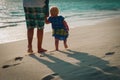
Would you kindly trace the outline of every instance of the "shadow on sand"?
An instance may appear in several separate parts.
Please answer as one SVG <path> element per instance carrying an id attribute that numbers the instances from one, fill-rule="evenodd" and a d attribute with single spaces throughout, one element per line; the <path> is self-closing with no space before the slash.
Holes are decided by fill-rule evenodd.
<path id="1" fill-rule="evenodd" d="M 87 53 L 70 50 L 66 50 L 68 51 L 58 51 L 61 53 L 67 55 L 68 58 L 73 58 L 80 61 L 79 63 L 75 63 L 78 65 L 74 65 L 69 62 L 67 62 L 54 56 L 55 55 L 51 55 L 47 53 L 48 54 L 44 54 L 45 56 L 46 57 L 55 62 L 50 62 L 46 60 L 42 59 L 42 58 L 35 55 L 31 55 L 29 56 L 33 58 L 34 59 L 35 59 L 41 63 L 45 64 L 46 66 L 54 72 L 56 73 L 52 74 L 51 74 L 43 78 L 42 80 L 49 80 L 53 79 L 54 80 L 55 76 L 59 76 L 59 79 L 56 80 L 120 80 L 120 69 L 116 68 L 118 67 L 112 66 L 108 66 L 109 62 L 95 56 L 91 55 L 90 55 Z"/>

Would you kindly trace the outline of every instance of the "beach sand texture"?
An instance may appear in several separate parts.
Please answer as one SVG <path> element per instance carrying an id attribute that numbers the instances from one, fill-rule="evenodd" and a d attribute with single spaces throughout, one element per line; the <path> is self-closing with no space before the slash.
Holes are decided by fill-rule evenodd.
<path id="1" fill-rule="evenodd" d="M 13 42 L 2 44 L 0 44 L 0 80 L 120 80 L 120 17 L 116 18 L 115 18 L 98 23 L 94 25 L 85 26 L 76 28 L 70 29 L 70 35 L 68 39 L 68 41 L 69 49 L 65 50 L 63 46 L 62 42 L 60 42 L 60 51 L 51 51 L 54 50 L 54 40 L 51 36 L 51 32 L 46 33 L 44 34 L 43 47 L 49 50 L 44 55 L 44 56 L 39 57 L 41 56 L 36 51 L 36 39 L 34 39 L 33 45 L 35 54 L 33 55 L 24 55 L 26 54 L 27 46 L 27 40 L 25 40 Z"/>

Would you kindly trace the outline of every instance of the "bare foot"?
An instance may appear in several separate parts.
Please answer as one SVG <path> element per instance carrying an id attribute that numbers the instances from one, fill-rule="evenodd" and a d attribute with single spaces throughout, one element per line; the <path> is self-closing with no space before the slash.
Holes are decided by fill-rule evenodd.
<path id="1" fill-rule="evenodd" d="M 27 52 L 29 53 L 33 53 L 32 46 L 33 45 L 28 45 L 28 49 Z"/>
<path id="2" fill-rule="evenodd" d="M 43 49 L 38 50 L 38 53 L 46 52 L 48 50 L 46 50 L 42 48 Z"/>
<path id="3" fill-rule="evenodd" d="M 33 53 L 33 50 L 32 49 L 28 49 L 27 52 L 29 53 Z"/>
<path id="4" fill-rule="evenodd" d="M 65 46 L 66 50 L 68 47 L 66 44 Z"/>
<path id="5" fill-rule="evenodd" d="M 59 49 L 54 50 L 57 51 L 59 51 Z"/>

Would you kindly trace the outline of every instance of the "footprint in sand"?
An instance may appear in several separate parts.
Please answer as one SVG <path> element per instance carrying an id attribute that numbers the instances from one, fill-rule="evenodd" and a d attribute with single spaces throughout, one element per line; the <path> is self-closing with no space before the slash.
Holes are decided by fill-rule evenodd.
<path id="1" fill-rule="evenodd" d="M 18 60 L 22 61 L 23 57 L 17 57 L 13 60 L 18 61 Z"/>
<path id="2" fill-rule="evenodd" d="M 16 57 L 15 56 L 14 61 L 11 61 L 7 64 L 2 66 L 3 69 L 11 67 L 16 66 L 21 64 L 21 62 L 17 63 L 19 62 L 15 63 L 17 61 L 22 61 L 23 57 Z M 13 62 L 12 63 L 12 64 L 9 63 Z"/>
<path id="3" fill-rule="evenodd" d="M 2 69 L 3 68 L 6 68 L 15 66 L 20 64 L 22 63 L 15 63 L 17 64 L 7 65 L 3 65 Z"/>
<path id="4" fill-rule="evenodd" d="M 104 54 L 106 55 L 112 55 L 116 52 L 108 52 L 106 53 Z"/>
<path id="5" fill-rule="evenodd" d="M 59 74 L 56 73 L 48 75 L 41 80 L 57 80 L 55 79 L 59 80 L 57 79 L 59 76 Z"/>

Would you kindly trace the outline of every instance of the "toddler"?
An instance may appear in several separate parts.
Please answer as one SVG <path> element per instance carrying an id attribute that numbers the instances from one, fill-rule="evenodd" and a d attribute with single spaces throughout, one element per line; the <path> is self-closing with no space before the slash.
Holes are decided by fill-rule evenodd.
<path id="1" fill-rule="evenodd" d="M 67 39 L 69 34 L 68 31 L 69 33 L 69 28 L 66 21 L 65 21 L 63 16 L 59 16 L 58 13 L 59 15 L 59 9 L 57 7 L 52 7 L 50 10 L 50 12 L 51 16 L 47 18 L 49 19 L 46 18 L 45 22 L 46 20 L 46 24 L 47 24 L 51 23 L 52 25 L 52 30 L 53 34 L 52 34 L 55 39 L 55 47 L 58 52 L 59 49 L 59 40 L 62 40 L 64 44 L 64 47 L 67 48 L 68 48 L 67 41 Z"/>

